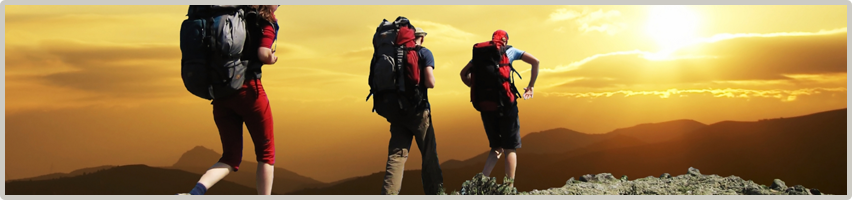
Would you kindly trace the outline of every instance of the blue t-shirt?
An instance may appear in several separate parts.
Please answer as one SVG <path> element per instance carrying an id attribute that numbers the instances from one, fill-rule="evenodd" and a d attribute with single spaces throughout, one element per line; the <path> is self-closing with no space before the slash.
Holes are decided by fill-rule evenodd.
<path id="1" fill-rule="evenodd" d="M 522 55 L 526 52 L 513 47 L 512 47 L 508 49 L 507 49 L 506 53 L 510 64 L 515 60 L 518 60 L 522 58 Z"/>
<path id="2" fill-rule="evenodd" d="M 421 69 L 421 83 L 419 87 L 423 93 L 424 104 L 426 109 L 432 109 L 428 100 L 428 89 L 425 84 L 421 84 L 428 80 L 426 76 L 424 71 L 427 66 L 431 66 L 434 70 L 435 63 L 433 55 L 431 51 L 424 47 L 418 51 L 419 57 L 419 62 L 418 64 Z"/>

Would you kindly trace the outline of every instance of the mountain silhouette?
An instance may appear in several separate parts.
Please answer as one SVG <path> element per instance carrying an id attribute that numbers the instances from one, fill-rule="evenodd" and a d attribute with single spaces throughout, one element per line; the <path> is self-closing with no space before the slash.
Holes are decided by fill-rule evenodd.
<path id="1" fill-rule="evenodd" d="M 709 125 L 705 125 L 689 120 L 681 120 L 652 124 L 646 124 L 616 130 L 606 134 L 583 134 L 567 129 L 557 129 L 529 134 L 523 138 L 524 148 L 518 149 L 519 163 L 515 185 L 520 192 L 564 186 L 567 179 L 587 174 L 610 173 L 617 176 L 626 175 L 632 179 L 654 176 L 691 167 L 700 168 L 704 174 L 735 175 L 759 184 L 770 185 L 774 179 L 782 179 L 791 185 L 807 185 L 829 194 L 845 194 L 846 179 L 846 108 L 791 118 L 768 119 L 750 122 L 725 121 Z M 358 177 L 330 187 L 300 190 L 287 194 L 379 194 L 384 172 L 378 172 L 365 176 Z M 448 192 L 460 189 L 463 182 L 481 171 L 485 160 L 482 154 L 463 161 L 453 160 L 442 163 L 444 185 Z M 420 179 L 420 170 L 409 170 L 404 173 L 402 194 L 423 194 Z M 498 180 L 502 180 L 503 163 L 502 159 L 492 172 Z"/>
<path id="2" fill-rule="evenodd" d="M 109 165 L 105 165 L 103 166 L 86 168 L 75 170 L 69 173 L 55 173 L 28 178 L 20 179 L 16 179 L 19 180 L 28 180 L 32 181 L 41 180 L 47 180 L 60 178 L 67 177 L 71 177 L 88 174 L 88 173 L 92 173 L 106 169 L 112 168 L 117 166 Z"/>
<path id="3" fill-rule="evenodd" d="M 5 195 L 11 195 L 173 195 L 177 193 L 189 192 L 197 181 L 200 175 L 176 169 L 166 169 L 141 165 L 125 165 L 106 169 L 71 177 L 64 177 L 46 180 L 14 180 L 5 182 Z M 213 189 L 209 190 L 206 194 L 215 195 L 252 195 L 257 193 L 254 187 L 248 187 L 226 180 L 217 183 Z"/>
<path id="4" fill-rule="evenodd" d="M 688 133 L 708 125 L 692 120 L 676 120 L 667 122 L 643 124 L 628 128 L 617 129 L 605 134 L 588 134 L 562 128 L 530 133 L 522 138 L 523 147 L 519 150 L 526 154 L 556 154 L 576 151 L 572 153 L 574 154 L 585 152 L 590 152 L 612 148 L 616 148 L 646 144 L 663 142 L 680 137 Z M 472 165 L 478 165 L 487 159 L 488 152 L 484 152 L 465 161 L 455 160 L 450 160 L 441 164 L 442 169 L 452 169 Z M 642 137 L 647 134 L 649 137 Z"/>
<path id="5" fill-rule="evenodd" d="M 563 128 L 556 128 L 558 129 L 547 130 L 539 132 L 534 132 L 527 135 L 521 139 L 523 146 L 521 149 L 526 153 L 538 154 L 543 153 L 561 153 L 577 149 L 605 140 L 612 136 L 603 134 L 587 134 Z M 487 151 L 464 161 L 454 160 L 447 161 L 441 164 L 442 169 L 455 169 L 474 165 L 482 167 L 489 154 Z"/>
<path id="6" fill-rule="evenodd" d="M 665 142 L 677 138 L 694 131 L 708 126 L 704 124 L 693 120 L 676 120 L 667 122 L 643 124 L 628 128 L 618 129 L 607 134 L 608 135 L 623 135 L 633 137 L 647 143 L 656 143 Z"/>
<path id="7" fill-rule="evenodd" d="M 845 154 L 846 144 L 846 109 L 842 109 L 798 117 L 744 122 L 724 121 L 700 129 L 669 142 L 596 152 L 548 162 L 541 162 L 529 165 L 530 170 L 536 173 L 517 181 L 517 185 L 534 184 L 561 184 L 565 182 L 547 178 L 555 174 L 562 174 L 568 171 L 573 177 L 585 173 L 604 172 L 631 177 L 655 176 L 659 174 L 689 167 L 701 168 L 704 173 L 725 176 L 733 175 L 752 180 L 759 184 L 770 185 L 773 179 L 781 179 L 792 185 L 807 185 L 830 194 L 845 194 L 846 176 Z M 560 166 L 555 168 L 546 166 Z"/>
<path id="8" fill-rule="evenodd" d="M 201 174 L 205 173 L 213 164 L 219 160 L 221 154 L 202 146 L 197 146 L 182 155 L 179 159 L 171 168 L 178 169 L 194 173 Z M 298 174 L 280 167 L 275 167 L 273 183 L 273 192 L 282 194 L 301 189 L 327 186 L 327 184 Z M 232 181 L 239 184 L 252 188 L 256 188 L 256 180 L 257 162 L 243 160 L 238 171 L 229 173 L 224 180 Z"/>

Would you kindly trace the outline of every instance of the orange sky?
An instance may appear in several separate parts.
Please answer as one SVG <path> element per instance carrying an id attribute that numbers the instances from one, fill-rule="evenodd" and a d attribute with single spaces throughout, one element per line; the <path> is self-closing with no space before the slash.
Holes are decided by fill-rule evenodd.
<path id="1" fill-rule="evenodd" d="M 751 120 L 793 116 L 846 107 L 846 6 L 283 6 L 276 12 L 281 26 L 278 45 L 279 64 L 264 67 L 263 83 L 269 94 L 275 122 L 277 165 L 326 182 L 382 171 L 389 137 L 387 121 L 369 111 L 373 103 L 364 101 L 369 89 L 366 81 L 371 53 L 370 38 L 381 19 L 403 15 L 429 33 L 423 44 L 434 52 L 436 63 L 436 88 L 430 92 L 440 160 L 465 159 L 487 150 L 487 142 L 478 115 L 468 101 L 468 91 L 457 75 L 469 58 L 471 44 L 489 39 L 495 29 L 506 29 L 511 37 L 510 44 L 541 59 L 541 71 L 534 99 L 520 102 L 522 134 L 561 127 L 588 133 L 602 133 L 639 124 L 689 118 L 708 124 L 726 120 Z M 173 164 L 182 153 L 199 144 L 222 152 L 209 103 L 186 92 L 179 77 L 178 25 L 185 18 L 186 6 L 6 6 L 6 180 L 103 165 L 142 164 L 165 166 Z M 526 79 L 518 80 L 518 87 L 527 85 L 530 66 L 519 61 L 514 65 Z M 255 159 L 246 133 L 245 160 Z M 420 167 L 417 155 L 406 164 L 411 169 Z"/>

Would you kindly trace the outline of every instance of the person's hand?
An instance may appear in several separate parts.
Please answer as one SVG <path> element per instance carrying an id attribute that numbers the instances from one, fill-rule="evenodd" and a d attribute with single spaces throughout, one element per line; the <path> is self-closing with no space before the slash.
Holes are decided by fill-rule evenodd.
<path id="1" fill-rule="evenodd" d="M 523 95 L 523 98 L 526 100 L 532 98 L 533 98 L 533 87 L 526 87 L 528 88 L 524 88 L 525 92 Z"/>
<path id="2" fill-rule="evenodd" d="M 278 58 L 278 57 L 273 55 L 273 61 L 272 62 L 273 64 L 277 62 Z"/>

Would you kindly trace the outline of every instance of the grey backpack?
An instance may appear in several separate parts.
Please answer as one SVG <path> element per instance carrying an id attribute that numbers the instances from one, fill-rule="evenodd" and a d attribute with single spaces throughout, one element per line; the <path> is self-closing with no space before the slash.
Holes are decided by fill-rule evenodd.
<path id="1" fill-rule="evenodd" d="M 180 47 L 182 55 L 181 64 L 181 72 L 184 85 L 189 92 L 199 97 L 209 100 L 229 96 L 241 88 L 245 79 L 245 73 L 249 62 L 240 58 L 246 41 L 245 13 L 251 9 L 247 6 L 223 5 L 190 5 L 187 14 L 188 18 L 182 22 L 180 33 Z"/>

